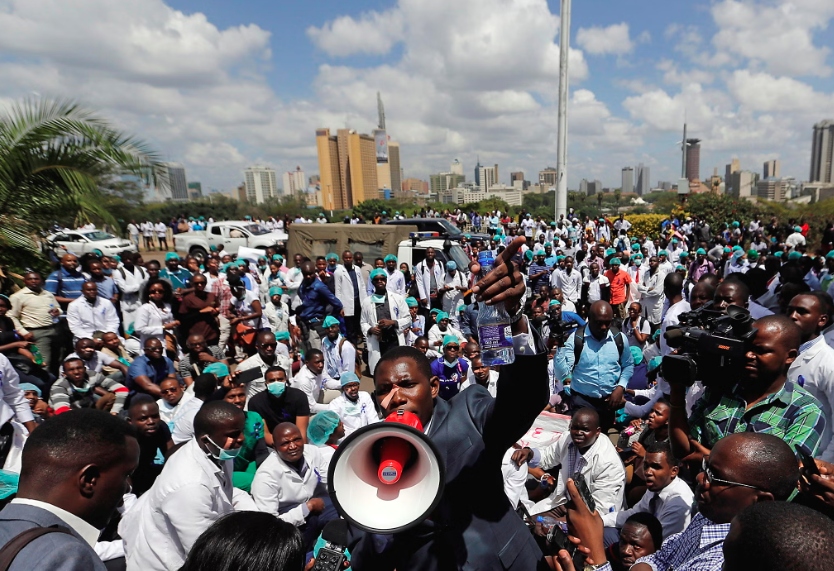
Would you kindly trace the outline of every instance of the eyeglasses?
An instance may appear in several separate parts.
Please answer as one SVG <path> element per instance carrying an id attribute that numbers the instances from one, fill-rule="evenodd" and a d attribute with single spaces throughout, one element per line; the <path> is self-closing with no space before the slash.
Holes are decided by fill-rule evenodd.
<path id="1" fill-rule="evenodd" d="M 759 487 L 738 482 L 734 482 L 718 478 L 714 476 L 709 465 L 709 457 L 707 456 L 702 459 L 702 467 L 704 474 L 704 481 L 711 485 L 714 483 L 726 486 L 740 486 L 760 491 L 764 491 Z"/>
<path id="2" fill-rule="evenodd" d="M 448 344 L 445 348 L 445 349 L 453 351 L 457 351 L 459 350 L 459 346 L 449 345 Z"/>
<path id="3" fill-rule="evenodd" d="M 277 348 L 277 342 L 275 343 L 261 343 L 260 346 L 264 348 Z"/>

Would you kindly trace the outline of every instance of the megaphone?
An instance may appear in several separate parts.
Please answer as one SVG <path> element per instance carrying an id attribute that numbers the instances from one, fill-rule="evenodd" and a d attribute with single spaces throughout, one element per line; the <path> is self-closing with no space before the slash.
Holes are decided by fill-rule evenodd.
<path id="1" fill-rule="evenodd" d="M 334 506 L 341 516 L 357 527 L 371 533 L 391 534 L 404 531 L 424 521 L 437 506 L 441 498 L 445 483 L 445 467 L 436 446 L 422 431 L 422 425 L 415 414 L 404 411 L 396 411 L 388 416 L 384 422 L 369 425 L 353 432 L 338 447 L 330 463 L 328 474 L 328 491 Z"/>

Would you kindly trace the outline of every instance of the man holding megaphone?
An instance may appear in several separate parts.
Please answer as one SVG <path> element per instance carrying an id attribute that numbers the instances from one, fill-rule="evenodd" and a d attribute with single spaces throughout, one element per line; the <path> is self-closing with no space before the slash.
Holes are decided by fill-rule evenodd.
<path id="1" fill-rule="evenodd" d="M 511 317 L 515 362 L 502 368 L 494 399 L 482 385 L 473 386 L 446 401 L 438 397 L 440 384 L 424 354 L 412 347 L 394 347 L 379 359 L 374 376 L 376 395 L 387 421 L 359 429 L 347 438 L 331 461 L 329 487 L 334 504 L 350 524 L 351 567 L 358 571 L 468 569 L 547 569 L 540 551 L 527 528 L 513 510 L 505 494 L 501 470 L 504 453 L 526 432 L 546 405 L 549 397 L 546 349 L 522 315 L 520 303 L 525 289 L 524 277 L 512 259 L 526 239 L 518 237 L 496 259 L 493 269 L 472 289 L 479 302 L 488 304 L 503 303 Z M 404 456 L 389 450 L 398 430 L 407 444 Z M 397 479 L 385 483 L 387 461 L 396 465 Z"/>

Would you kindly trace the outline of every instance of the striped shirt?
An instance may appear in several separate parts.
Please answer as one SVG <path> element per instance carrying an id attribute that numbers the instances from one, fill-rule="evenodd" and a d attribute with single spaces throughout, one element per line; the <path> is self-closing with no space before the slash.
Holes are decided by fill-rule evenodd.
<path id="1" fill-rule="evenodd" d="M 45 282 L 44 289 L 57 297 L 61 297 L 71 299 L 76 299 L 82 296 L 81 289 L 84 283 L 87 279 L 82 273 L 77 270 L 71 273 L 63 267 L 49 275 Z"/>
<path id="2" fill-rule="evenodd" d="M 648 556 L 638 559 L 636 563 L 646 563 L 656 571 L 666 571 L 672 569 L 676 571 L 716 571 L 721 570 L 724 562 L 723 549 L 723 543 L 731 524 L 716 524 L 699 513 L 692 520 L 689 526 L 680 533 L 668 537 L 664 542 L 660 550 Z"/>
<path id="3" fill-rule="evenodd" d="M 690 436 L 708 448 L 712 448 L 718 440 L 729 434 L 751 432 L 772 434 L 782 439 L 793 448 L 796 444 L 813 456 L 817 455 L 826 421 L 818 401 L 807 390 L 787 380 L 782 388 L 749 408 L 741 395 L 740 385 L 736 385 L 731 393 L 721 395 L 716 403 L 712 389 L 707 389 L 702 397 L 695 403 L 689 420 Z"/>
<path id="4" fill-rule="evenodd" d="M 74 409 L 95 407 L 94 390 L 97 386 L 115 394 L 115 401 L 110 412 L 115 413 L 121 412 L 128 394 L 128 389 L 122 384 L 100 374 L 88 372 L 85 382 L 81 387 L 75 387 L 66 377 L 62 377 L 53 384 L 50 391 L 49 404 L 54 411 L 56 415 Z"/>

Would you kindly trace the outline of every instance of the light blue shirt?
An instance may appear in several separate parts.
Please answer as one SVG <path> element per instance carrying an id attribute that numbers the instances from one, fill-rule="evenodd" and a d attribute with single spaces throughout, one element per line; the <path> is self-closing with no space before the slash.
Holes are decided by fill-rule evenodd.
<path id="1" fill-rule="evenodd" d="M 605 340 L 599 341 L 592 334 L 589 326 L 584 329 L 584 346 L 577 365 L 574 370 L 574 347 L 576 332 L 570 336 L 562 349 L 557 352 L 553 360 L 555 371 L 561 380 L 571 377 L 571 391 L 593 398 L 608 397 L 618 385 L 625 388 L 633 374 L 634 366 L 627 339 L 623 335 L 623 352 L 620 356 L 613 335 L 609 329 Z"/>

